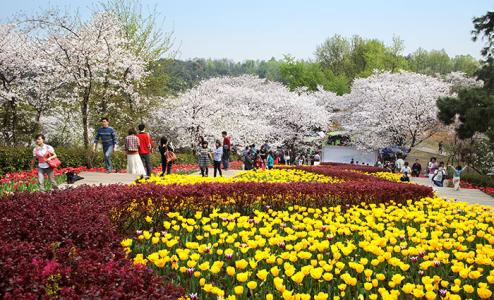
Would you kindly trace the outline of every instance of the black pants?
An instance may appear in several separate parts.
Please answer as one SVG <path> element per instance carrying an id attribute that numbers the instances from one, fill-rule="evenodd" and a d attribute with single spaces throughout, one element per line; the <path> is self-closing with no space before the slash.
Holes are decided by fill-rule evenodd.
<path id="1" fill-rule="evenodd" d="M 222 176 L 221 165 L 221 161 L 214 161 L 214 176 L 215 178 L 217 174 L 217 170 L 219 172 L 219 176 Z"/>
<path id="2" fill-rule="evenodd" d="M 143 163 L 144 167 L 146 171 L 146 175 L 149 176 L 150 176 L 152 171 L 152 167 L 150 159 L 150 154 L 140 154 L 141 159 Z"/>
<path id="3" fill-rule="evenodd" d="M 168 162 L 166 161 L 162 161 L 162 175 L 167 174 L 171 174 L 171 171 L 173 162 L 166 163 Z"/>
<path id="4" fill-rule="evenodd" d="M 204 177 L 208 177 L 208 167 L 200 167 L 201 173 L 202 176 Z"/>

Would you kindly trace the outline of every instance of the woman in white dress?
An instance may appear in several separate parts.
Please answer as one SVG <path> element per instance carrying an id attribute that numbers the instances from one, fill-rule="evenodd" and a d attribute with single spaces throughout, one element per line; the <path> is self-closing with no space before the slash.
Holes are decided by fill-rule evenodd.
<path id="1" fill-rule="evenodd" d="M 128 135 L 125 139 L 125 149 L 127 153 L 127 173 L 145 176 L 147 171 L 145 170 L 141 159 L 138 152 L 139 148 L 139 139 L 136 135 L 137 133 L 135 129 L 128 129 Z"/>

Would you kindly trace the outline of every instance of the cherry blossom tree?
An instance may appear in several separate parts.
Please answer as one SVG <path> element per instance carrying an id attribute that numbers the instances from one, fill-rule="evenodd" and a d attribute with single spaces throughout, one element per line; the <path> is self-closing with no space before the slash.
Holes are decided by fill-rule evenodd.
<path id="1" fill-rule="evenodd" d="M 451 84 L 434 77 L 408 72 L 395 73 L 385 72 L 383 73 L 376 73 L 367 78 L 355 80 L 352 86 L 352 92 L 345 98 L 353 108 L 346 114 L 343 125 L 351 132 L 352 140 L 360 147 L 376 149 L 392 145 L 406 146 L 412 148 L 431 135 L 439 128 L 440 124 L 437 118 L 437 111 L 436 100 L 451 93 Z"/>
<path id="2" fill-rule="evenodd" d="M 167 127 L 169 132 L 174 132 L 180 146 L 189 146 L 197 141 L 198 136 L 203 135 L 211 141 L 220 136 L 223 130 L 227 131 L 233 138 L 235 144 L 240 145 L 259 144 L 267 140 L 272 144 L 294 146 L 300 143 L 304 136 L 318 130 L 325 130 L 329 121 L 327 112 L 318 106 L 318 99 L 311 94 L 290 92 L 286 87 L 279 83 L 267 81 L 254 76 L 246 75 L 238 77 L 229 77 L 213 78 L 203 81 L 197 86 L 179 96 L 178 99 L 169 99 L 165 100 L 167 107 L 157 112 L 155 119 L 155 126 Z"/>
<path id="3" fill-rule="evenodd" d="M 17 136 L 18 126 L 21 118 L 19 108 L 22 103 L 22 88 L 24 87 L 23 80 L 26 76 L 32 72 L 32 68 L 34 61 L 34 53 L 32 45 L 29 41 L 28 37 L 19 30 L 15 24 L 5 24 L 0 26 L 0 104 L 3 105 L 2 128 L 3 139 L 6 144 L 14 145 L 17 144 Z"/>
<path id="4" fill-rule="evenodd" d="M 89 129 L 90 105 L 97 101 L 101 109 L 100 113 L 105 114 L 109 103 L 108 99 L 118 94 L 123 94 L 135 106 L 145 105 L 145 98 L 135 91 L 145 73 L 145 62 L 130 51 L 127 46 L 128 41 L 122 35 L 122 26 L 112 14 L 106 13 L 97 13 L 87 22 L 83 22 L 76 18 L 70 18 L 55 12 L 50 12 L 38 17 L 29 18 L 24 21 L 31 26 L 31 33 L 36 31 L 34 35 L 35 45 L 41 59 L 50 63 L 54 73 L 60 80 L 73 87 L 68 93 L 67 98 L 76 100 L 80 110 L 83 132 L 83 140 L 86 148 L 89 143 Z"/>
<path id="5" fill-rule="evenodd" d="M 451 85 L 451 92 L 456 93 L 461 89 L 478 87 L 479 88 L 483 86 L 484 82 L 481 80 L 477 80 L 476 78 L 467 76 L 464 72 L 452 72 L 443 76 L 442 79 L 446 82 L 450 83 Z"/>

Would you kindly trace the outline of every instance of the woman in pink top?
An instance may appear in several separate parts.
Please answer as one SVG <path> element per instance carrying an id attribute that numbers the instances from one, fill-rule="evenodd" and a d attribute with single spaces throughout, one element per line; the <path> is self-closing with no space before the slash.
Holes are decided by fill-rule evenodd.
<path id="1" fill-rule="evenodd" d="M 37 159 L 38 163 L 38 181 L 39 187 L 41 191 L 45 191 L 44 178 L 47 174 L 51 184 L 51 185 L 54 190 L 58 190 L 58 186 L 55 178 L 54 171 L 46 162 L 57 157 L 53 147 L 49 145 L 45 144 L 45 138 L 43 134 L 38 134 L 36 137 L 36 146 L 33 150 L 33 158 L 31 162 L 31 169 L 34 169 L 34 165 Z"/>

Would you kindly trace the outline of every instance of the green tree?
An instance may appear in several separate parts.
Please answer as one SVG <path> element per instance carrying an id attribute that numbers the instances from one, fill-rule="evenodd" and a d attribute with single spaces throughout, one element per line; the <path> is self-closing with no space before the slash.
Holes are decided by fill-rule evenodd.
<path id="1" fill-rule="evenodd" d="M 323 68 L 327 68 L 331 69 L 333 73 L 337 75 L 346 74 L 347 70 L 348 59 L 351 53 L 351 46 L 349 41 L 345 38 L 340 35 L 334 35 L 334 36 L 326 40 L 320 45 L 316 49 L 315 53 L 316 59 L 322 66 Z"/>
<path id="2" fill-rule="evenodd" d="M 403 55 L 404 47 L 405 49 L 404 42 L 399 36 L 394 36 L 392 40 L 392 46 L 386 47 L 385 54 L 385 69 L 394 72 L 401 70 L 405 70 L 408 69 L 408 64 L 406 59 Z"/>
<path id="3" fill-rule="evenodd" d="M 452 71 L 458 71 L 463 72 L 469 76 L 473 76 L 478 69 L 479 69 L 480 65 L 479 61 L 470 55 L 458 55 L 451 59 L 452 67 Z"/>
<path id="4" fill-rule="evenodd" d="M 444 124 L 449 125 L 455 123 L 458 117 L 459 124 L 456 129 L 459 138 L 464 139 L 471 138 L 477 133 L 481 133 L 487 135 L 494 144 L 494 113 L 494 97 L 487 90 L 480 88 L 461 90 L 456 97 L 447 97 L 441 98 L 436 102 L 439 109 L 438 117 Z"/>
<path id="5" fill-rule="evenodd" d="M 386 48 L 383 42 L 376 39 L 367 40 L 359 38 L 355 38 L 354 46 L 351 57 L 354 69 L 352 74 L 347 74 L 352 77 L 367 77 L 371 75 L 375 70 L 385 70 L 386 52 Z"/>
<path id="6" fill-rule="evenodd" d="M 489 11 L 484 15 L 473 19 L 474 29 L 472 31 L 473 37 L 473 41 L 477 41 L 479 38 L 486 42 L 481 52 L 482 55 L 487 59 L 492 57 L 494 53 L 494 11 Z"/>
<path id="7" fill-rule="evenodd" d="M 444 74 L 450 73 L 453 69 L 453 65 L 450 58 L 443 48 L 443 50 L 434 50 L 428 51 L 422 48 L 419 48 L 413 53 L 409 57 L 409 66 L 411 71 L 418 73 L 427 74 L 427 75 Z"/>
<path id="8" fill-rule="evenodd" d="M 473 19 L 474 29 L 472 32 L 473 36 L 473 41 L 480 39 L 485 43 L 484 47 L 481 52 L 481 53 L 485 60 L 482 63 L 481 69 L 478 70 L 476 74 L 478 78 L 484 81 L 484 86 L 490 93 L 494 93 L 494 24 L 494 12 L 488 12 L 484 15 Z"/>
<path id="9" fill-rule="evenodd" d="M 124 29 L 124 35 L 132 42 L 128 45 L 135 53 L 149 62 L 157 60 L 164 57 L 174 57 L 176 53 L 173 49 L 174 44 L 173 35 L 173 31 L 166 32 L 162 31 L 158 25 L 160 15 L 156 9 L 148 12 L 143 10 L 142 3 L 137 0 L 108 0 L 101 3 L 103 9 L 112 13 L 122 22 Z"/>
<path id="10" fill-rule="evenodd" d="M 326 90 L 329 90 L 341 95 L 349 92 L 349 82 L 344 75 L 334 75 L 330 69 L 323 70 L 319 63 L 309 62 L 301 60 L 295 60 L 293 57 L 287 56 L 284 61 L 280 66 L 280 71 L 282 82 L 286 84 L 290 90 L 294 90 L 298 88 L 304 87 L 311 91 L 316 91 L 320 86 Z"/>

